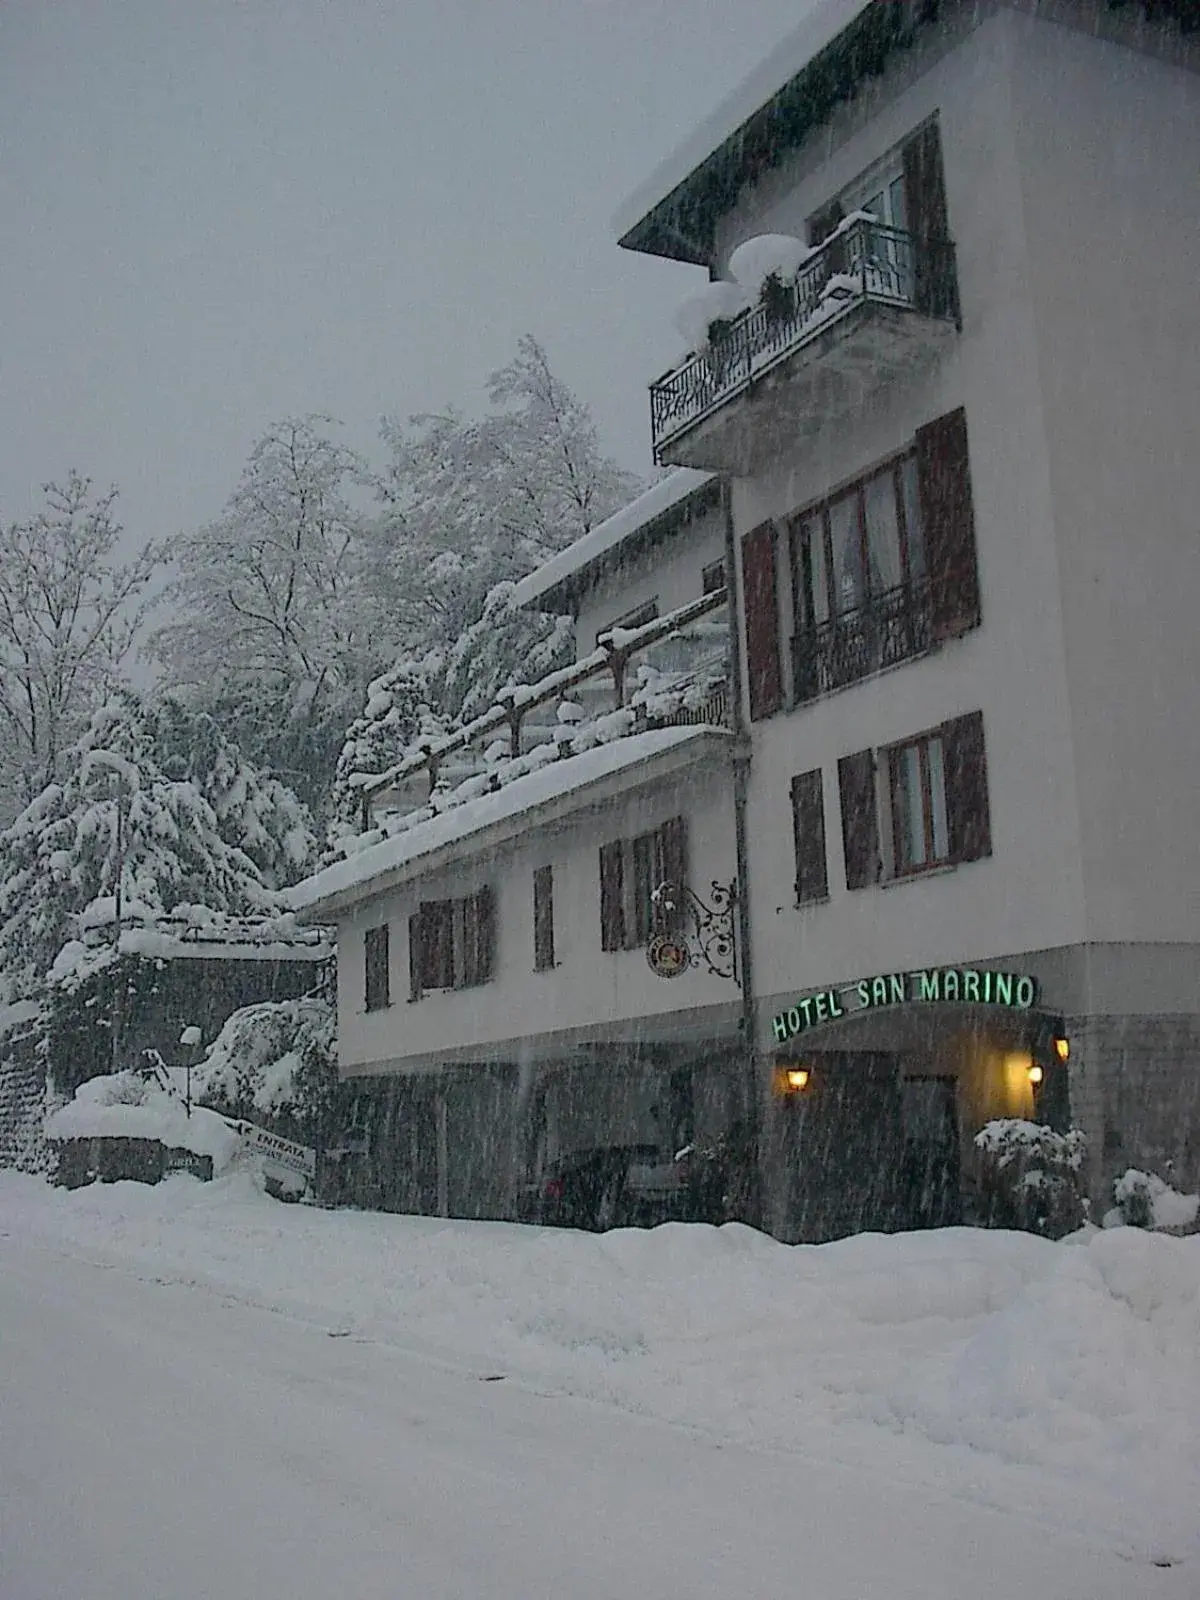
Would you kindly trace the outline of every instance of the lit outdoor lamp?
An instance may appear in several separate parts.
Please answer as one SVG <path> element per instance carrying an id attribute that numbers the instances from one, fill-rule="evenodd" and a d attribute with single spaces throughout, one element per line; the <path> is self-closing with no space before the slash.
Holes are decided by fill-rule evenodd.
<path id="1" fill-rule="evenodd" d="M 781 1092 L 788 1095 L 800 1094 L 806 1091 L 811 1081 L 811 1067 L 800 1064 L 793 1064 L 778 1068 L 777 1085 Z"/>

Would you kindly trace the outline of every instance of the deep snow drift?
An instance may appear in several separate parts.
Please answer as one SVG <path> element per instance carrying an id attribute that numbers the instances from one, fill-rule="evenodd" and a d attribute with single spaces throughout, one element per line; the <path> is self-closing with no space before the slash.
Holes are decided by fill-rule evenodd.
<path id="1" fill-rule="evenodd" d="M 868 1465 L 909 1483 L 1014 1511 L 1043 1526 L 1061 1526 L 1138 1560 L 1167 1560 L 1200 1565 L 1200 1237 L 1176 1239 L 1124 1228 L 1087 1232 L 1059 1245 L 1021 1234 L 958 1229 L 888 1237 L 868 1235 L 821 1247 L 786 1247 L 743 1227 L 674 1226 L 604 1235 L 282 1206 L 261 1196 L 244 1175 L 204 1185 L 182 1176 L 155 1188 L 126 1184 L 60 1193 L 39 1180 L 0 1172 L 0 1215 L 4 1231 L 91 1257 L 117 1258 L 157 1281 L 210 1284 L 232 1299 L 278 1310 L 327 1329 L 687 1425 L 710 1437 L 804 1454 L 809 1475 L 816 1460 Z"/>

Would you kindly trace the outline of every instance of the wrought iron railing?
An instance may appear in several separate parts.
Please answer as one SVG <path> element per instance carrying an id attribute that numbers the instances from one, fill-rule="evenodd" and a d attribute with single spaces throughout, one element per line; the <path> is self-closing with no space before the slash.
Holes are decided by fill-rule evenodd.
<path id="1" fill-rule="evenodd" d="M 712 688 L 701 701 L 693 704 L 683 703 L 667 711 L 649 713 L 646 720 L 649 728 L 658 728 L 672 726 L 703 726 L 730 727 L 730 687 L 727 681 Z"/>
<path id="2" fill-rule="evenodd" d="M 793 281 L 774 284 L 762 300 L 735 319 L 706 348 L 650 386 L 652 435 L 655 451 L 710 413 L 787 355 L 802 347 L 853 307 L 869 303 L 914 311 L 938 319 L 957 321 L 958 307 L 953 243 L 949 241 L 922 241 L 905 232 L 860 218 L 847 223 L 803 263 Z"/>
<path id="3" fill-rule="evenodd" d="M 800 704 L 928 652 L 932 645 L 928 581 L 924 580 L 884 591 L 865 602 L 793 637 L 792 648 L 795 699 Z"/>

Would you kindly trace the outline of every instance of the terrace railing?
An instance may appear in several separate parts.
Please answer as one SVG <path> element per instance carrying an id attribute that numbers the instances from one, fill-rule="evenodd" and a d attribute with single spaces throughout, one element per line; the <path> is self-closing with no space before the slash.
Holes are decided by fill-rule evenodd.
<path id="1" fill-rule="evenodd" d="M 793 636 L 792 649 L 795 700 L 801 704 L 927 652 L 931 647 L 929 592 L 927 579 L 884 591 L 863 604 Z"/>
<path id="2" fill-rule="evenodd" d="M 922 314 L 935 319 L 958 321 L 954 245 L 949 241 L 928 241 L 859 216 L 848 221 L 802 264 L 793 281 L 772 283 L 770 293 L 735 319 L 700 352 L 650 385 L 652 437 L 656 452 L 735 396 L 760 376 L 811 341 L 854 308 L 868 303 Z"/>

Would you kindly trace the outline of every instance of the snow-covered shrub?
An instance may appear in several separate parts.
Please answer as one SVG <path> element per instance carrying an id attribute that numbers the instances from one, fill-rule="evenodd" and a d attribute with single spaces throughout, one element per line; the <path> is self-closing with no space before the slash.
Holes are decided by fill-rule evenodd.
<path id="1" fill-rule="evenodd" d="M 1131 1168 L 1114 1181 L 1115 1211 L 1106 1214 L 1104 1221 L 1106 1225 L 1122 1224 L 1139 1228 L 1180 1230 L 1192 1228 L 1200 1218 L 1200 1196 L 1180 1193 L 1154 1174 Z"/>
<path id="2" fill-rule="evenodd" d="M 1060 1133 L 1044 1125 L 1013 1118 L 989 1121 L 973 1140 L 980 1157 L 980 1189 L 983 1219 L 988 1226 L 1020 1229 L 1052 1238 L 1061 1238 L 1083 1224 L 1087 1209 L 1082 1186 L 1082 1171 L 1086 1150 L 1086 1137 L 1079 1129 Z"/>
<path id="3" fill-rule="evenodd" d="M 336 1021 L 333 1005 L 325 998 L 310 997 L 279 1002 L 265 1002 L 241 1008 L 230 1016 L 192 1076 L 195 1099 L 225 1114 L 263 1123 L 310 1143 L 316 1141 L 336 1090 L 337 1078 L 335 1039 Z"/>

